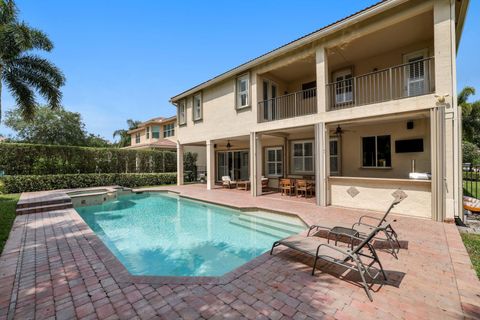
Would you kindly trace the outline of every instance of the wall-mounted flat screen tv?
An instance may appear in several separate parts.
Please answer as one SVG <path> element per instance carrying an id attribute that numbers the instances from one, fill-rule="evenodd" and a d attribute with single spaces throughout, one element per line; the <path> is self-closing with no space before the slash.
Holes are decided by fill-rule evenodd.
<path id="1" fill-rule="evenodd" d="M 410 139 L 406 140 L 396 140 L 395 143 L 395 149 L 396 153 L 402 153 L 419 152 L 423 152 L 424 148 L 423 139 Z"/>

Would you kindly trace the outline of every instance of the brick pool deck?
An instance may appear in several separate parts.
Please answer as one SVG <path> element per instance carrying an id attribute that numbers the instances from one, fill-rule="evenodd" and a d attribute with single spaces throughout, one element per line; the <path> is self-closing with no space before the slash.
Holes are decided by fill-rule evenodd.
<path id="1" fill-rule="evenodd" d="M 203 284 L 189 284 L 181 279 L 175 283 L 166 279 L 159 282 L 131 277 L 128 273 L 73 209 L 23 215 L 17 217 L 0 260 L 0 319 L 156 319 L 389 319 L 480 319 L 480 286 L 458 232 L 454 225 L 396 215 L 394 226 L 407 248 L 401 250 L 398 261 L 388 253 L 379 251 L 380 258 L 390 279 L 386 284 L 374 284 L 373 302 L 369 301 L 365 293 L 356 281 L 357 277 L 331 266 L 321 265 L 315 276 L 310 276 L 311 260 L 288 249 L 277 249 L 274 256 L 265 254 L 216 283 L 207 281 Z M 319 208 L 307 200 L 287 200 L 276 194 L 254 198 L 247 192 L 232 190 L 206 190 L 203 185 L 155 188 L 177 192 L 183 196 L 243 208 L 259 208 L 297 214 L 308 223 L 319 223 L 325 225 L 350 224 L 365 212 L 332 207 Z"/>

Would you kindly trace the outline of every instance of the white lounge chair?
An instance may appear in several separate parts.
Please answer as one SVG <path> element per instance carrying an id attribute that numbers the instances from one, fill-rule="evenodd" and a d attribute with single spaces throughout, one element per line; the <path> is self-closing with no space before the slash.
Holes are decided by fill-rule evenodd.
<path id="1" fill-rule="evenodd" d="M 230 176 L 222 176 L 222 184 L 224 187 L 228 187 L 230 189 L 236 187 L 237 183 L 236 181 L 231 180 Z"/>

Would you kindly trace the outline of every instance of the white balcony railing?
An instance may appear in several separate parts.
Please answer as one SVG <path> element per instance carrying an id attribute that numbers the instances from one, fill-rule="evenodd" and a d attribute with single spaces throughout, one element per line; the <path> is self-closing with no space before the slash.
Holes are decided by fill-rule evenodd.
<path id="1" fill-rule="evenodd" d="M 316 96 L 317 92 L 316 88 L 313 88 L 301 91 L 270 99 L 258 102 L 258 123 L 284 119 L 313 114 L 317 112 L 317 98 Z"/>
<path id="2" fill-rule="evenodd" d="M 434 58 L 432 57 L 381 70 L 336 82 L 332 83 L 326 85 L 327 111 L 382 102 L 433 93 L 435 91 L 434 66 Z"/>

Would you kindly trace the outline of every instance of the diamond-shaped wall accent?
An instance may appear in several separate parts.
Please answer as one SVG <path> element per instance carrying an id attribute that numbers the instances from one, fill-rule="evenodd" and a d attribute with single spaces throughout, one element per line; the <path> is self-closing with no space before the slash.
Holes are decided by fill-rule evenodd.
<path id="1" fill-rule="evenodd" d="M 361 192 L 358 189 L 352 186 L 351 187 L 347 189 L 347 193 L 353 198 L 359 194 Z"/>
<path id="2" fill-rule="evenodd" d="M 407 197 L 409 196 L 403 191 L 404 190 L 398 189 L 396 191 L 392 193 L 392 196 L 396 199 L 402 200 L 406 198 Z"/>

